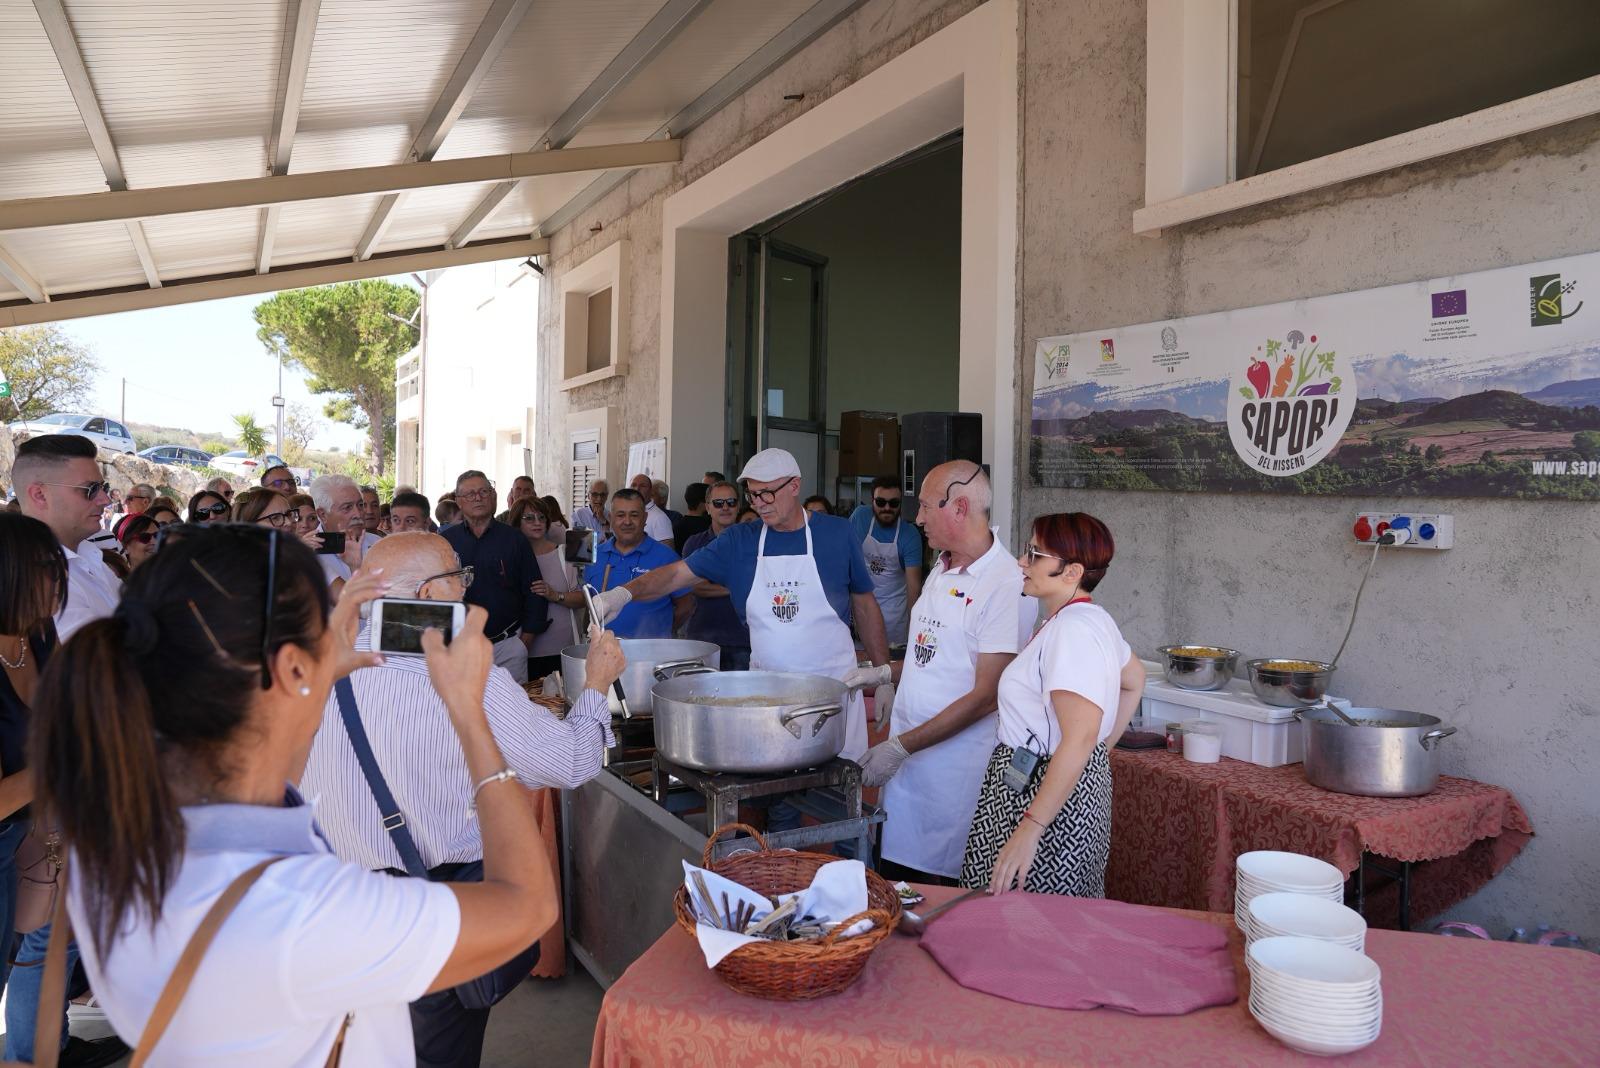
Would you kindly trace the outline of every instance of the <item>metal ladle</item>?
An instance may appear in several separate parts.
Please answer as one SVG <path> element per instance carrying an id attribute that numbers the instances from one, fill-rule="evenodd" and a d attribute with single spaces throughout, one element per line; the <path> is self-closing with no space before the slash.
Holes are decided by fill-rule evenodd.
<path id="1" fill-rule="evenodd" d="M 975 888 L 929 910 L 926 914 L 920 915 L 907 909 L 902 910 L 900 921 L 895 929 L 900 933 L 912 936 L 920 936 L 934 919 L 942 913 L 967 899 L 979 894 L 987 893 L 987 888 Z"/>

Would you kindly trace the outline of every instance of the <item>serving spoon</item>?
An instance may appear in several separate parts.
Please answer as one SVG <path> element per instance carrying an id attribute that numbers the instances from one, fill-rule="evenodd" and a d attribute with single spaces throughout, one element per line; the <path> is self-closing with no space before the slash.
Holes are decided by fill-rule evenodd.
<path id="1" fill-rule="evenodd" d="M 900 933 L 912 936 L 920 936 L 931 922 L 945 911 L 975 895 L 987 893 L 987 888 L 976 888 L 968 891 L 920 915 L 907 909 L 902 910 L 900 921 L 895 929 Z"/>

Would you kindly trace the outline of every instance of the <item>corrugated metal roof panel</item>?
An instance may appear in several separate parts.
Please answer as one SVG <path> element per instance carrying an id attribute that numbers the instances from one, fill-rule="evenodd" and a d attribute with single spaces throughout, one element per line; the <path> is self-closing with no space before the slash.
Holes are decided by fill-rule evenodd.
<path id="1" fill-rule="evenodd" d="M 259 208 L 230 209 L 147 219 L 144 224 L 145 231 L 164 280 L 221 273 L 253 268 L 258 232 Z"/>
<path id="2" fill-rule="evenodd" d="M 349 256 L 381 198 L 375 195 L 282 205 L 280 210 L 274 245 L 273 264 L 315 262 Z"/>
<path id="3" fill-rule="evenodd" d="M 105 178 L 46 34 L 29 0 L 0 0 L 0 97 L 7 105 L 0 113 L 0 198 L 16 198 L 101 191 L 105 188 Z"/>
<path id="4" fill-rule="evenodd" d="M 145 284 L 145 277 L 124 224 L 119 222 L 9 232 L 0 237 L 6 249 L 29 269 L 48 292 L 77 291 Z"/>

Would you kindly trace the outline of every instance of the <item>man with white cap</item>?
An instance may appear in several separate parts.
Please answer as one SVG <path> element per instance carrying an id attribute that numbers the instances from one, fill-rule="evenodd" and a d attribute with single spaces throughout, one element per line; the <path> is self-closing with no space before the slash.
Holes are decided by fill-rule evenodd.
<path id="1" fill-rule="evenodd" d="M 801 471 L 792 454 L 773 447 L 755 454 L 739 476 L 762 522 L 734 525 L 688 559 L 660 568 L 596 597 L 596 611 L 607 620 L 633 599 L 655 599 L 705 580 L 727 588 L 737 613 L 750 629 L 751 669 L 823 674 L 842 681 L 859 663 L 847 620 L 852 616 L 866 651 L 874 665 L 888 665 L 888 652 L 882 614 L 873 595 L 874 585 L 858 541 L 847 519 L 806 511 L 802 506 Z M 845 707 L 846 737 L 842 756 L 858 761 L 867 751 L 867 726 L 861 696 L 852 690 Z"/>
<path id="2" fill-rule="evenodd" d="M 1022 595 L 1022 575 L 995 528 L 989 525 L 993 489 L 979 464 L 963 460 L 936 466 L 924 478 L 917 521 L 939 557 L 911 612 L 910 641 L 905 660 L 890 666 L 857 669 L 844 680 L 851 686 L 877 685 L 898 677 L 899 686 L 893 698 L 889 739 L 873 747 L 862 760 L 864 785 L 884 787 L 883 875 L 897 879 L 951 884 L 960 875 L 964 849 L 996 735 L 997 689 L 1001 673 L 1025 644 L 1038 613 L 1037 602 Z"/>

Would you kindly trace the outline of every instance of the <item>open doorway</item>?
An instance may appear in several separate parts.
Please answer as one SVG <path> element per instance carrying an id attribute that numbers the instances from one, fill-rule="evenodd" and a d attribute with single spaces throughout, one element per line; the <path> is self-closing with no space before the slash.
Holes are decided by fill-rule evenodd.
<path id="1" fill-rule="evenodd" d="M 821 493 L 842 511 L 859 502 L 872 476 L 895 474 L 897 457 L 860 460 L 840 468 L 840 430 L 844 412 L 955 411 L 959 394 L 962 144 L 957 132 L 732 237 L 729 257 L 727 470 L 736 471 L 758 449 L 776 445 L 794 453 L 801 466 L 806 494 Z"/>

